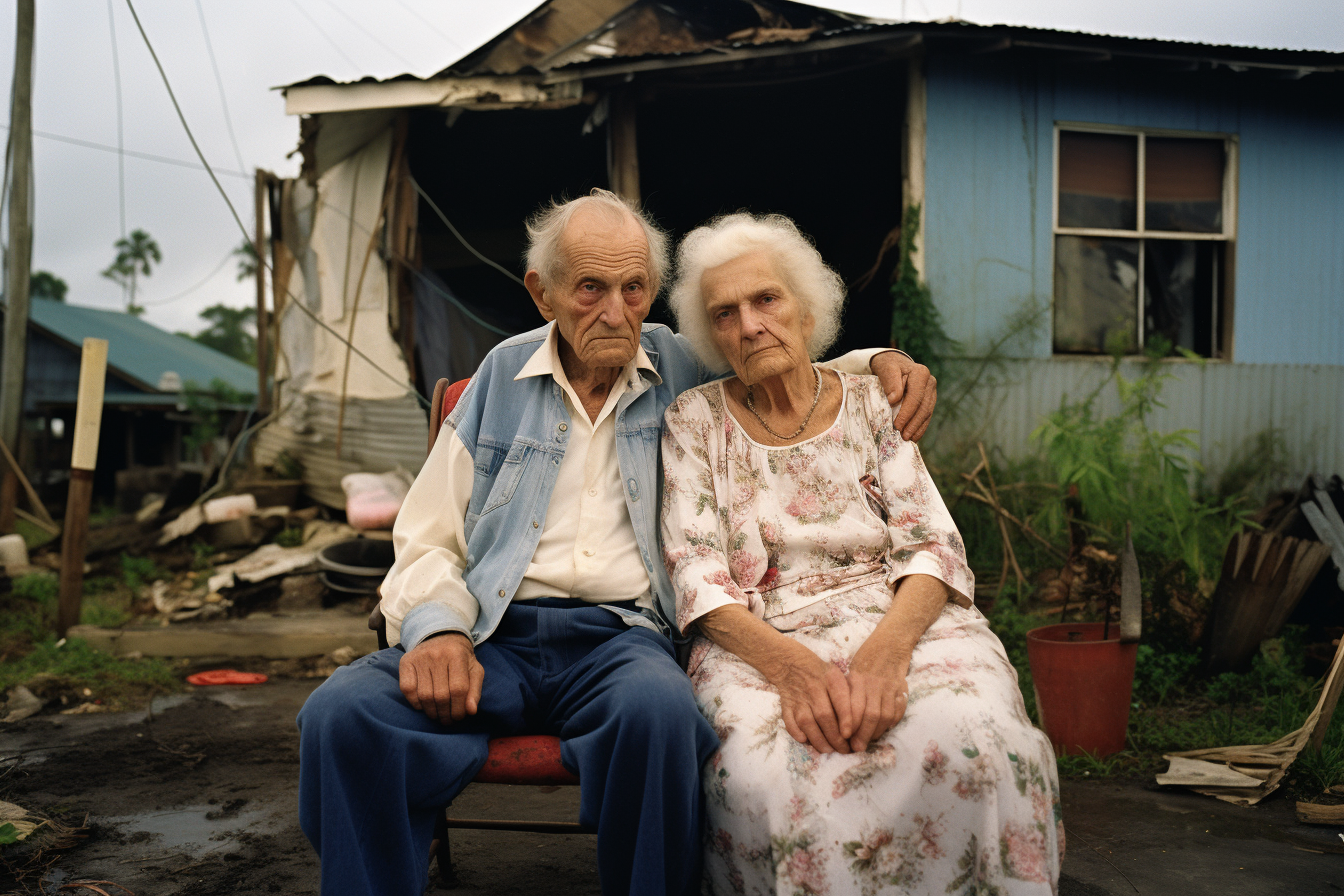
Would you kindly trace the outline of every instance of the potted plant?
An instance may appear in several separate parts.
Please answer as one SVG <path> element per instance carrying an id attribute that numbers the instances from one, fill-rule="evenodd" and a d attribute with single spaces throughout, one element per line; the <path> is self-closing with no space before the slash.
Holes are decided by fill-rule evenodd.
<path id="1" fill-rule="evenodd" d="M 1041 724 L 1054 746 L 1057 755 L 1108 755 L 1124 749 L 1141 621 L 1141 599 L 1138 567 L 1128 526 L 1121 568 L 1121 608 L 1119 625 L 1111 623 L 1109 603 L 1104 622 L 1079 622 L 1054 624 L 1033 629 L 1025 636 Z"/>

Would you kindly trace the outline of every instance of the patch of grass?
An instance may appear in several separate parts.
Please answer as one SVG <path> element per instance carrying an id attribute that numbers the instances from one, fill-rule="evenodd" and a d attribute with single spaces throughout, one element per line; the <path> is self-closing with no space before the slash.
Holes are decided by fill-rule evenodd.
<path id="1" fill-rule="evenodd" d="M 54 632 L 58 598 L 58 578 L 51 573 L 35 573 L 15 578 L 10 593 L 0 597 L 0 694 L 15 686 L 41 679 L 55 691 L 89 689 L 106 704 L 141 704 L 149 694 L 171 692 L 182 687 L 169 663 L 159 659 L 122 659 L 96 651 L 79 639 L 70 639 L 58 645 Z M 107 583 L 88 580 L 96 589 L 82 601 L 82 622 L 100 625 L 120 625 L 129 619 L 130 592 L 124 585 L 111 578 L 113 588 L 104 590 Z"/>
<path id="2" fill-rule="evenodd" d="M 1333 785 L 1344 783 L 1344 725 L 1335 724 L 1333 720 L 1320 750 L 1307 749 L 1300 754 L 1292 769 L 1290 786 L 1299 797 L 1312 798 L 1325 792 Z"/>
<path id="3" fill-rule="evenodd" d="M 85 597 L 81 604 L 80 623 L 106 628 L 116 628 L 124 625 L 133 618 L 129 605 L 129 597 L 119 592 L 110 592 Z"/>
<path id="4" fill-rule="evenodd" d="M 1082 778 L 1086 777 L 1103 778 L 1114 776 L 1125 764 L 1126 754 L 1115 754 L 1111 756 L 1101 757 L 1088 753 L 1079 755 L 1059 757 L 1057 763 L 1059 773 L 1062 778 Z"/>
<path id="5" fill-rule="evenodd" d="M 121 555 L 122 580 L 134 595 L 138 593 L 142 587 L 156 580 L 166 578 L 170 575 L 167 571 L 161 568 L 149 557 L 137 557 L 125 553 Z"/>
<path id="6" fill-rule="evenodd" d="M 1151 705 L 1162 705 L 1174 690 L 1178 690 L 1190 681 L 1199 662 L 1199 655 L 1192 651 L 1160 652 L 1151 645 L 1141 643 L 1137 650 L 1133 697 Z"/>
<path id="7" fill-rule="evenodd" d="M 0 692 L 42 676 L 49 676 L 65 687 L 76 688 L 87 687 L 105 701 L 144 697 L 145 692 L 166 693 L 179 689 L 181 685 L 170 664 L 159 658 L 129 659 L 116 657 L 93 649 L 80 639 L 68 639 L 62 645 L 50 636 L 35 645 L 33 650 L 17 661 L 0 663 Z"/>

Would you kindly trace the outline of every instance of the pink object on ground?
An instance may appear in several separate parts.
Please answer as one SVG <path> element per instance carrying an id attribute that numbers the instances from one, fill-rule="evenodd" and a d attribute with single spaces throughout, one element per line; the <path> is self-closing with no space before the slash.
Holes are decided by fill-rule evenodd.
<path id="1" fill-rule="evenodd" d="M 348 522 L 357 529 L 391 529 L 409 488 L 409 476 L 400 470 L 381 474 L 353 473 L 342 477 L 341 484 L 347 499 L 346 510 Z"/>

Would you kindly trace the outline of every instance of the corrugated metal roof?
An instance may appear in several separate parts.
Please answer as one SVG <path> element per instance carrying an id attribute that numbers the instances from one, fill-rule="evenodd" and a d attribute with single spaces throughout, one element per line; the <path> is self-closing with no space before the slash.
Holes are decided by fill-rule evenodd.
<path id="1" fill-rule="evenodd" d="M 1344 69 L 1339 52 L 1223 45 L 1157 38 L 1148 38 L 964 21 L 895 21 L 871 18 L 782 0 L 548 0 L 509 28 L 443 70 L 427 78 L 405 73 L 382 81 L 369 77 L 344 84 L 322 75 L 285 86 L 283 90 L 319 86 L 369 86 L 399 82 L 426 82 L 487 76 L 532 76 L 570 67 L 598 67 L 616 60 L 671 58 L 705 54 L 710 60 L 726 51 L 892 32 L 894 38 L 905 32 L 936 39 L 992 41 L 994 50 L 1009 48 L 1076 50 L 1160 59 L 1200 59 L 1222 64 L 1306 71 Z"/>
<path id="2" fill-rule="evenodd" d="M 183 384 L 193 383 L 206 388 L 217 378 L 244 394 L 255 395 L 257 387 L 257 373 L 255 368 L 189 339 L 160 329 L 130 314 L 35 298 L 31 300 L 30 321 L 65 342 L 79 347 L 87 337 L 106 338 L 109 343 L 108 364 L 121 374 L 139 383 L 148 391 L 159 391 L 159 384 L 165 373 L 175 372 Z"/>

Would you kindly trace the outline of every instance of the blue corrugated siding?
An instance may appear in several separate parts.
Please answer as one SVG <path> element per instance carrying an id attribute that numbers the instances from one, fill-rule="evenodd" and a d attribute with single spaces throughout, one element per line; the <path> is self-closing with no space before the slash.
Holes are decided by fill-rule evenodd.
<path id="1" fill-rule="evenodd" d="M 986 351 L 1015 312 L 1033 305 L 1042 311 L 1036 333 L 1004 348 L 1021 358 L 1051 356 L 1048 309 L 1051 296 L 1051 210 L 1054 122 L 1073 121 L 1230 133 L 1239 136 L 1238 215 L 1234 289 L 1233 360 L 1248 363 L 1344 364 L 1344 108 L 1319 75 L 1300 80 L 1273 80 L 1258 72 L 1146 73 L 1107 64 L 1057 64 L 1003 55 L 986 57 L 931 57 L 928 61 L 928 118 L 925 232 L 927 278 L 952 334 L 974 352 Z"/>

